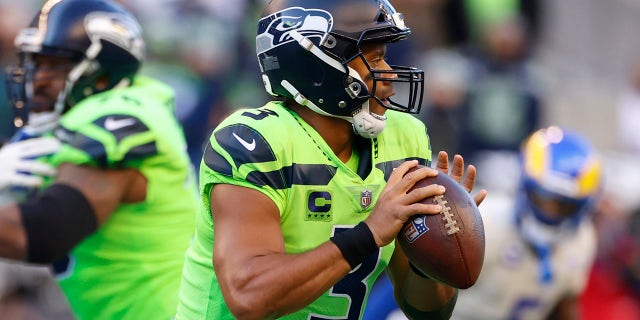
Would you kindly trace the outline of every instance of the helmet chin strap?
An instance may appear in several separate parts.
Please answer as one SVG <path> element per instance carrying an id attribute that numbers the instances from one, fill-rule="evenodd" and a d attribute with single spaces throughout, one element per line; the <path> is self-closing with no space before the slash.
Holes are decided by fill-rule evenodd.
<path id="1" fill-rule="evenodd" d="M 351 122 L 355 133 L 365 138 L 371 139 L 380 134 L 385 127 L 386 123 L 386 116 L 376 114 L 370 111 L 370 107 L 369 100 L 367 100 L 357 109 L 351 114 L 353 115 L 346 120 Z M 348 68 L 349 75 L 360 81 L 361 83 L 365 83 L 357 71 L 350 67 Z"/>
<path id="2" fill-rule="evenodd" d="M 304 97 L 290 82 L 283 80 L 281 84 L 294 98 L 295 101 L 299 104 L 307 107 L 318 114 L 343 119 L 351 123 L 355 133 L 365 138 L 374 138 L 385 128 L 386 118 L 385 116 L 372 113 L 369 109 L 369 101 L 367 101 L 350 116 L 340 116 L 331 114 L 324 111 L 312 102 Z"/>
<path id="3" fill-rule="evenodd" d="M 369 107 L 369 101 L 364 102 L 361 107 L 362 108 L 357 109 L 353 114 L 349 121 L 351 122 L 354 130 L 357 134 L 365 138 L 373 138 L 380 134 L 385 127 L 386 123 L 386 116 L 380 115 L 370 112 Z"/>
<path id="4" fill-rule="evenodd" d="M 58 125 L 60 117 L 58 113 L 51 111 L 45 112 L 30 112 L 28 118 L 28 122 L 22 129 L 24 133 L 30 136 L 39 136 L 47 132 L 51 131 Z"/>
<path id="5" fill-rule="evenodd" d="M 92 43 L 85 52 L 86 57 L 75 66 L 69 73 L 66 80 L 64 89 L 60 92 L 53 110 L 60 115 L 63 113 L 67 102 L 67 98 L 78 80 L 86 71 L 90 69 L 92 63 L 102 49 L 102 44 L 97 37 L 92 38 Z M 87 91 L 87 95 L 92 94 Z"/>

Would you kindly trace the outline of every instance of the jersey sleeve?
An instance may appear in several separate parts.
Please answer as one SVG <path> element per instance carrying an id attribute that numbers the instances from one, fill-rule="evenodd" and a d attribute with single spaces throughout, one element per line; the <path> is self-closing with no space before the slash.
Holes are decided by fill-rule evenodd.
<path id="1" fill-rule="evenodd" d="M 79 117 L 77 112 L 70 117 L 62 119 L 61 126 L 54 131 L 55 136 L 62 141 L 63 145 L 60 150 L 54 157 L 54 162 L 58 164 L 66 162 L 82 165 L 88 165 L 103 168 L 118 168 L 137 167 L 141 161 L 158 153 L 157 141 L 157 135 L 140 116 L 133 113 L 115 113 L 97 114 L 91 118 L 85 115 Z"/>
<path id="2" fill-rule="evenodd" d="M 255 189 L 270 197 L 282 212 L 284 208 L 286 190 L 292 186 L 289 177 L 291 177 L 291 164 L 286 162 L 288 151 L 283 148 L 284 143 L 276 137 L 283 138 L 276 123 L 267 117 L 278 117 L 277 113 L 269 109 L 262 108 L 254 110 L 239 111 L 224 122 L 214 131 L 204 152 L 203 161 L 201 165 L 201 180 L 204 184 L 211 185 L 219 183 L 226 183 Z"/>

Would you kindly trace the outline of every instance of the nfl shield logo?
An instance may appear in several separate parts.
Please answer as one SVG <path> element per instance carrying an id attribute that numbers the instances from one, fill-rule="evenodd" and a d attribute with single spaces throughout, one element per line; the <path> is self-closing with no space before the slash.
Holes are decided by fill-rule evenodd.
<path id="1" fill-rule="evenodd" d="M 366 208 L 371 205 L 372 201 L 372 192 L 369 190 L 365 189 L 365 190 L 361 192 L 361 204 L 362 208 Z"/>
<path id="2" fill-rule="evenodd" d="M 407 225 L 402 232 L 409 243 L 413 243 L 417 239 L 423 234 L 430 230 L 426 223 L 426 222 L 423 216 L 418 215 L 411 220 L 411 224 Z"/>

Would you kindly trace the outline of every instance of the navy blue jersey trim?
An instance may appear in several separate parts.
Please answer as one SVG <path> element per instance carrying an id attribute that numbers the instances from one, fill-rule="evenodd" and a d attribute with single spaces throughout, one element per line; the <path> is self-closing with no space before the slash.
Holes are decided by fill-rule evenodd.
<path id="1" fill-rule="evenodd" d="M 157 142 L 153 141 L 148 143 L 136 146 L 130 149 L 125 156 L 121 162 L 125 163 L 132 160 L 136 160 L 143 159 L 150 156 L 158 154 Z"/>
<path id="2" fill-rule="evenodd" d="M 233 171 L 232 170 L 232 165 L 223 157 L 213 149 L 210 141 L 206 146 L 203 155 L 203 160 L 205 165 L 210 169 L 216 172 L 226 176 L 232 176 Z"/>
<path id="3" fill-rule="evenodd" d="M 261 172 L 255 171 L 250 173 L 247 177 L 247 181 L 260 186 L 269 186 L 276 189 L 285 189 L 289 188 L 293 185 L 313 185 L 324 186 L 328 184 L 335 175 L 337 168 L 326 164 L 294 164 L 291 166 L 284 167 L 279 170 L 267 172 Z"/>
<path id="4" fill-rule="evenodd" d="M 217 142 L 233 159 L 235 166 L 239 168 L 242 164 L 253 163 L 258 163 L 275 161 L 276 157 L 272 149 L 269 144 L 259 132 L 248 126 L 243 124 L 235 124 L 220 129 L 213 134 Z"/>
<path id="5" fill-rule="evenodd" d="M 71 130 L 61 126 L 54 130 L 54 135 L 62 142 L 67 144 L 88 154 L 91 159 L 100 167 L 104 168 L 111 167 L 123 167 L 126 161 L 142 159 L 159 154 L 156 140 L 141 145 L 134 146 L 124 155 L 123 159 L 110 165 L 106 149 L 103 142 L 92 138 L 80 132 Z M 149 132 L 149 128 L 137 118 L 126 115 L 107 115 L 97 119 L 92 123 L 98 126 L 109 132 L 114 136 L 116 143 L 120 143 L 124 139 L 129 136 L 142 133 Z"/>
<path id="6" fill-rule="evenodd" d="M 431 165 L 431 161 L 423 158 L 413 157 L 408 158 L 396 160 L 391 161 L 383 162 L 376 164 L 376 168 L 380 169 L 384 174 L 384 178 L 386 182 L 393 171 L 393 169 L 397 167 L 401 164 L 406 161 L 414 160 L 418 160 L 420 165 L 429 166 Z"/>
<path id="7" fill-rule="evenodd" d="M 77 149 L 79 149 L 85 152 L 96 162 L 99 167 L 106 167 L 108 162 L 106 150 L 103 144 L 99 141 L 82 134 L 63 127 L 59 127 L 54 132 L 55 136 L 63 143 L 65 143 Z"/>

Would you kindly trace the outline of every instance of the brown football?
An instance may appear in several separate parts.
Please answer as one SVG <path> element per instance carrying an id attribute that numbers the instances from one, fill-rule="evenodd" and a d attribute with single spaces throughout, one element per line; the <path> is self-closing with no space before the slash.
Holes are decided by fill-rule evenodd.
<path id="1" fill-rule="evenodd" d="M 436 176 L 423 179 L 415 184 L 414 188 L 437 184 L 443 185 L 446 189 L 443 195 L 424 199 L 422 203 L 437 203 L 442 205 L 444 209 L 439 214 L 431 215 L 416 215 L 406 222 L 397 237 L 397 241 L 408 258 L 422 272 L 437 280 L 454 287 L 464 289 L 471 287 L 476 281 L 479 275 L 483 264 L 485 243 L 483 222 L 477 206 L 469 193 L 457 182 L 447 174 L 440 173 Z"/>

